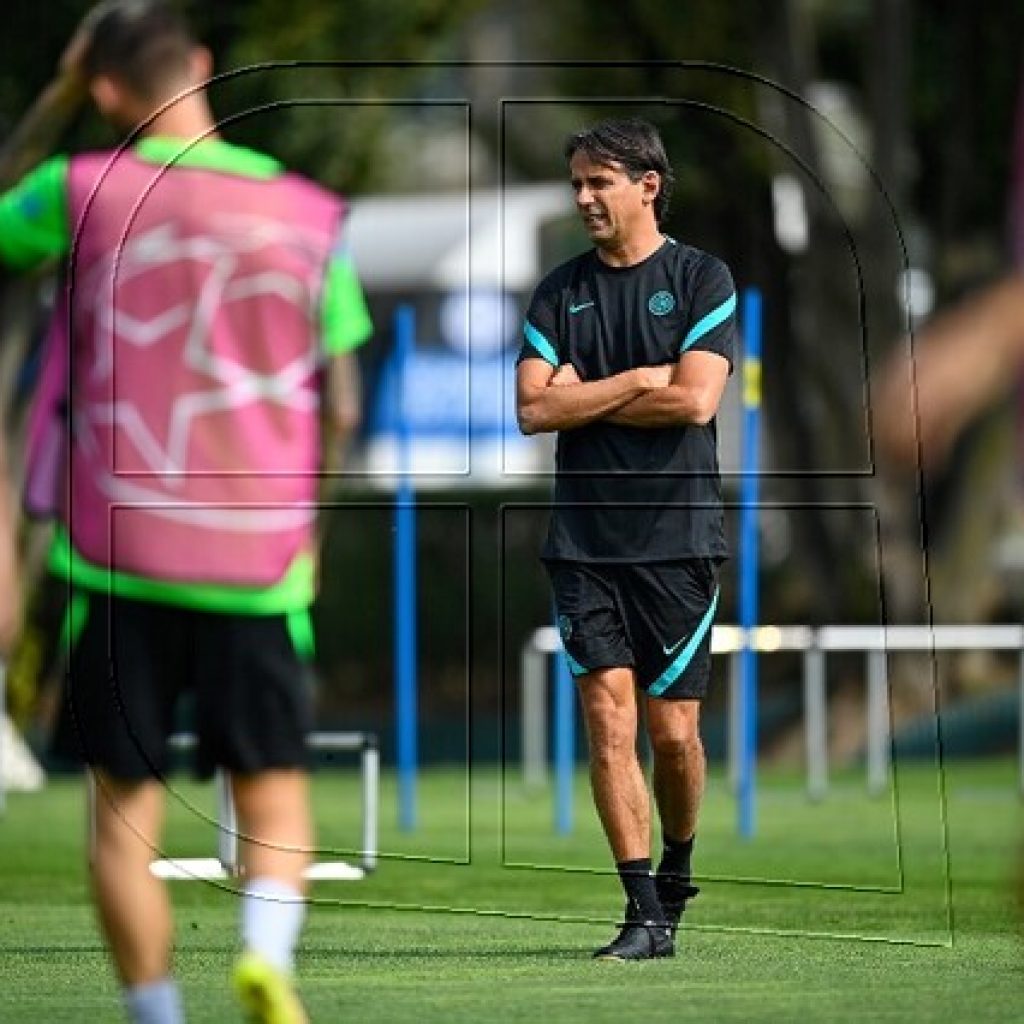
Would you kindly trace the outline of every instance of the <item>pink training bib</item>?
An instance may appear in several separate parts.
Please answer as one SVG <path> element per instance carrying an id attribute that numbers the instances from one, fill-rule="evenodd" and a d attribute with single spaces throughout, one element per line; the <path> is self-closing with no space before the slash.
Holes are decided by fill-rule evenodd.
<path id="1" fill-rule="evenodd" d="M 294 175 L 264 181 L 193 167 L 160 168 L 128 153 L 73 157 L 69 171 L 70 222 L 77 226 L 65 304 L 56 311 L 42 390 L 62 376 L 71 384 L 68 486 L 59 508 L 76 550 L 93 563 L 160 580 L 260 586 L 277 582 L 311 538 L 318 464 L 320 334 L 319 307 L 325 267 L 337 235 L 343 205 L 338 199 Z M 45 429 L 36 429 L 39 466 L 48 448 Z M 64 463 L 58 444 L 49 464 Z"/>

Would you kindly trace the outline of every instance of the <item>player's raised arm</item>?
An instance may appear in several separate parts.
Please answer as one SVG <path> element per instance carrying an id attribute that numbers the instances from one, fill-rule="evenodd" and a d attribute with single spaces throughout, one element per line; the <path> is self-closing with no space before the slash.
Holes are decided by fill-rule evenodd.
<path id="1" fill-rule="evenodd" d="M 526 435 L 577 428 L 604 417 L 640 396 L 665 387 L 668 383 L 671 367 L 638 367 L 604 379 L 586 382 L 580 380 L 570 363 L 558 368 L 540 358 L 529 358 L 520 362 L 517 371 L 517 417 L 521 431 Z"/>
<path id="2" fill-rule="evenodd" d="M 76 32 L 61 58 L 57 73 L 0 146 L 0 190 L 6 190 L 38 163 L 50 151 L 72 119 L 83 106 L 88 96 L 82 61 L 90 41 L 94 18 L 87 16 Z"/>

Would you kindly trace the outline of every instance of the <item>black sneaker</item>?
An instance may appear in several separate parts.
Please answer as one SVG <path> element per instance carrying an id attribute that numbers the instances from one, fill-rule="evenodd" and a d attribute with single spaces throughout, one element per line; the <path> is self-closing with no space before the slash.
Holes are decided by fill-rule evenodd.
<path id="1" fill-rule="evenodd" d="M 627 920 L 622 926 L 617 937 L 607 945 L 595 951 L 594 958 L 603 960 L 630 961 L 674 957 L 673 929 L 667 925 L 650 922 L 632 922 Z"/>
<path id="2" fill-rule="evenodd" d="M 687 902 L 700 892 L 699 888 L 688 883 L 681 883 L 676 879 L 664 876 L 656 876 L 656 886 L 658 897 L 664 911 L 666 919 L 674 935 L 678 928 L 681 917 L 685 910 Z"/>

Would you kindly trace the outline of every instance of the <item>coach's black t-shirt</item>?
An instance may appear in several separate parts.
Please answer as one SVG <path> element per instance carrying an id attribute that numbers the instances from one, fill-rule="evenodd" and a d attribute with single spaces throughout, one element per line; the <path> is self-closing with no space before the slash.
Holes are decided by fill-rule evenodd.
<path id="1" fill-rule="evenodd" d="M 556 498 L 542 558 L 600 562 L 637 562 L 726 555 L 714 419 L 708 424 L 650 428 L 622 426 L 601 421 L 558 433 Z M 657 251 L 639 264 L 624 268 L 607 266 L 593 249 L 559 266 L 543 280 L 534 293 L 524 327 L 525 341 L 519 358 L 541 358 L 555 366 L 571 361 L 582 381 L 604 378 L 637 366 L 675 363 L 683 351 L 705 350 L 723 355 L 733 365 L 736 328 L 736 297 L 731 275 L 722 260 L 669 238 Z"/>

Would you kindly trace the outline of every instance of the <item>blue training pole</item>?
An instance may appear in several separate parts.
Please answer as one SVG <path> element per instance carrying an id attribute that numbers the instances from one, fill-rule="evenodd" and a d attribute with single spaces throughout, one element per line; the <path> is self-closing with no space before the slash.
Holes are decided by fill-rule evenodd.
<path id="1" fill-rule="evenodd" d="M 396 491 L 394 567 L 394 641 L 396 753 L 398 780 L 398 823 L 401 830 L 408 831 L 416 828 L 417 810 L 417 767 L 418 759 L 417 726 L 418 718 L 416 560 L 416 518 L 415 495 L 410 473 L 410 429 L 405 410 L 409 367 L 415 344 L 415 318 L 412 306 L 402 305 L 396 310 L 394 324 L 397 382 L 396 389 L 397 415 L 396 420 L 398 481 Z"/>
<path id="2" fill-rule="evenodd" d="M 554 691 L 553 699 L 555 732 L 554 742 L 555 782 L 555 830 L 558 835 L 568 835 L 573 829 L 573 788 L 575 768 L 575 688 L 564 652 L 558 651 L 555 656 Z"/>
<path id="3" fill-rule="evenodd" d="M 738 762 L 738 831 L 743 838 L 753 837 L 755 831 L 756 761 L 758 686 L 758 664 L 751 631 L 758 623 L 759 534 L 758 525 L 761 394 L 762 300 L 759 289 L 751 288 L 744 292 L 742 328 L 744 335 L 742 461 L 739 555 L 739 617 L 746 641 L 741 654 L 740 687 L 740 748 Z"/>

